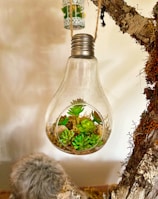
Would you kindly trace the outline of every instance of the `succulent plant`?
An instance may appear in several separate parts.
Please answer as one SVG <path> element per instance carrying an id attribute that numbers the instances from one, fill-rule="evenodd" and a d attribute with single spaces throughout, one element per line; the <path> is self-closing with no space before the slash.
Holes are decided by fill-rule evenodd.
<path id="1" fill-rule="evenodd" d="M 93 133 L 89 135 L 85 135 L 84 133 L 81 133 L 75 137 L 72 143 L 73 147 L 77 150 L 83 150 L 92 148 L 96 145 L 98 144 L 100 137 L 99 135 Z"/>
<path id="2" fill-rule="evenodd" d="M 67 116 L 62 116 L 59 121 L 58 124 L 59 125 L 66 125 L 68 123 L 69 119 Z"/>
<path id="3" fill-rule="evenodd" d="M 79 116 L 79 115 L 84 109 L 84 105 L 76 105 L 72 106 L 68 111 L 68 114 L 71 115 Z"/>
<path id="4" fill-rule="evenodd" d="M 83 118 L 85 119 L 81 120 L 80 124 L 77 125 L 77 128 L 81 131 L 79 132 L 89 133 L 90 132 L 94 132 L 96 128 L 95 123 L 94 125 L 93 121 L 90 120 L 92 119 L 87 118 Z"/>
<path id="5" fill-rule="evenodd" d="M 96 111 L 93 111 L 92 113 L 93 121 L 98 123 L 99 125 L 102 121 L 100 117 Z"/>
<path id="6" fill-rule="evenodd" d="M 74 132 L 71 130 L 65 129 L 61 134 L 60 132 L 59 139 L 62 144 L 68 146 L 66 145 L 71 145 L 72 140 L 74 136 Z"/>
<path id="7" fill-rule="evenodd" d="M 73 100 L 71 104 L 72 106 L 67 110 L 66 114 L 61 116 L 59 120 L 57 125 L 59 130 L 58 132 L 59 142 L 59 146 L 69 148 L 73 150 L 79 151 L 92 149 L 93 147 L 100 146 L 104 143 L 101 137 L 103 131 L 99 131 L 99 127 L 102 126 L 102 121 L 100 115 L 94 110 L 92 111 L 88 114 L 86 114 L 87 110 L 85 108 L 85 102 L 81 99 L 76 99 L 78 100 Z"/>

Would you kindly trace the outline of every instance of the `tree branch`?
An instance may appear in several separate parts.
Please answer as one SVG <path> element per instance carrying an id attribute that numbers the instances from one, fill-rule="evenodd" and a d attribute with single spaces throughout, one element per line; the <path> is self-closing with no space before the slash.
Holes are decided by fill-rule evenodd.
<path id="1" fill-rule="evenodd" d="M 153 11 L 153 19 L 146 18 L 140 15 L 133 7 L 129 6 L 122 0 L 102 0 L 102 6 L 105 6 L 107 13 L 114 19 L 116 23 L 120 28 L 123 33 L 127 33 L 133 38 L 135 38 L 138 43 L 144 46 L 146 50 L 149 54 L 149 57 L 145 67 L 146 79 L 148 87 L 144 89 L 148 103 L 147 110 L 142 113 L 141 117 L 140 122 L 133 134 L 134 149 L 128 161 L 120 182 L 114 189 L 104 193 L 104 198 L 109 199 L 109 198 L 114 199 L 154 199 L 158 198 L 158 3 L 154 6 Z M 97 5 L 98 0 L 91 0 Z"/>
<path id="2" fill-rule="evenodd" d="M 123 33 L 127 33 L 133 38 L 135 38 L 138 43 L 144 46 L 147 51 L 150 52 L 152 49 L 154 44 L 155 38 L 155 30 L 156 28 L 154 24 L 154 17 L 153 19 L 149 18 L 146 18 L 140 15 L 135 9 L 135 8 L 128 5 L 127 4 L 127 3 L 122 0 L 102 0 L 102 6 L 105 6 L 106 11 L 113 19 L 120 28 L 120 29 Z M 98 0 L 90 0 L 96 5 L 98 4 Z"/>

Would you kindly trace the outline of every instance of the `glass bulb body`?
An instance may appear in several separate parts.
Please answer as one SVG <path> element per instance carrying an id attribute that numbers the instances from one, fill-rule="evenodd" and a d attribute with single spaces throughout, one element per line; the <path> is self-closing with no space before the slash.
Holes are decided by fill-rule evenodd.
<path id="1" fill-rule="evenodd" d="M 50 140 L 55 146 L 64 151 L 68 153 L 75 154 L 88 154 L 94 152 L 98 150 L 105 144 L 108 139 L 111 132 L 112 119 L 111 117 L 110 106 L 108 101 L 101 86 L 98 76 L 98 65 L 97 60 L 92 54 L 83 56 L 77 55 L 69 57 L 67 62 L 66 71 L 63 81 L 56 93 L 49 106 L 46 116 L 46 131 L 48 136 Z"/>

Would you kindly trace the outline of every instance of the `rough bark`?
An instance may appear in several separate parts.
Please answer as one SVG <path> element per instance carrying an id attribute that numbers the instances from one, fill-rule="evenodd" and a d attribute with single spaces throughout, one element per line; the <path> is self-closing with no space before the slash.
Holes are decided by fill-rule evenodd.
<path id="1" fill-rule="evenodd" d="M 122 0 L 102 0 L 102 6 L 104 6 L 106 11 L 113 19 L 120 28 L 120 30 L 124 33 L 126 33 L 130 34 L 131 37 L 136 39 L 139 44 L 144 45 L 145 49 L 150 52 L 150 50 L 152 50 L 154 44 L 155 38 L 155 31 L 154 18 L 146 18 L 142 16 L 137 12 L 135 8 L 128 5 L 127 4 L 127 3 Z M 98 4 L 98 0 L 90 0 L 96 5 Z"/>
<path id="2" fill-rule="evenodd" d="M 139 43 L 139 44 L 144 46 L 149 55 L 145 68 L 147 86 L 144 90 L 148 104 L 147 109 L 142 113 L 139 125 L 138 125 L 133 134 L 133 138 L 134 146 L 132 154 L 129 159 L 122 175 L 122 179 L 116 187 L 113 187 L 106 192 L 102 193 L 102 198 L 108 199 L 158 199 L 158 3 L 154 6 L 153 11 L 153 18 L 146 18 L 140 15 L 133 7 L 129 6 L 122 0 L 102 0 L 102 6 L 104 6 L 107 13 L 114 19 L 116 23 L 120 28 L 123 33 L 127 33 Z M 97 7 L 98 0 L 91 0 Z"/>

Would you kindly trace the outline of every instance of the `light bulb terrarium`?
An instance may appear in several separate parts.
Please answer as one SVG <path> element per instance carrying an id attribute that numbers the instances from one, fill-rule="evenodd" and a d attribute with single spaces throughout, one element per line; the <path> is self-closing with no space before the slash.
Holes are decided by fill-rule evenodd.
<path id="1" fill-rule="evenodd" d="M 77 34 L 72 37 L 72 46 L 71 55 L 68 60 L 66 68 L 66 72 L 63 81 L 52 100 L 48 108 L 46 116 L 46 132 L 49 139 L 57 148 L 67 153 L 74 154 L 89 154 L 99 150 L 101 148 L 102 148 L 107 141 L 111 132 L 112 121 L 111 116 L 110 106 L 108 101 L 104 93 L 102 88 L 98 77 L 97 60 L 94 55 L 94 40 L 92 36 L 88 34 Z"/>

